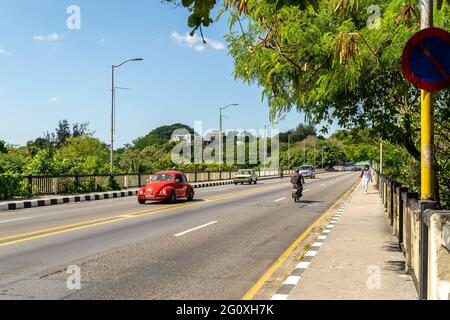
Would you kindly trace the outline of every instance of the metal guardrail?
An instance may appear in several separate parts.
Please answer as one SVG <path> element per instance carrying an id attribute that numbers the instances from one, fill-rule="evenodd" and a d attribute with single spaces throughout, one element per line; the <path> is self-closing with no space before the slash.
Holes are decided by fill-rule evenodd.
<path id="1" fill-rule="evenodd" d="M 24 177 L 24 181 L 28 186 L 30 195 L 43 195 L 75 193 L 77 188 L 82 189 L 82 192 L 94 192 L 103 191 L 109 180 L 112 175 L 94 175 L 75 175 L 53 176 L 34 176 L 32 175 Z M 216 181 L 231 180 L 238 174 L 238 171 L 222 171 L 212 172 L 206 171 L 204 172 L 189 172 L 185 174 L 190 183 L 196 183 Z M 153 174 L 149 173 L 138 173 L 136 174 L 113 174 L 114 179 L 121 189 L 139 188 L 151 180 Z M 293 170 L 255 170 L 259 178 L 280 176 L 282 174 L 286 176 L 293 174 Z"/>
<path id="2" fill-rule="evenodd" d="M 419 200 L 419 194 L 414 192 L 408 192 L 408 188 L 404 187 L 392 180 L 381 175 L 375 170 L 376 181 L 386 212 L 387 219 L 392 227 L 393 234 L 398 237 L 399 243 L 399 249 L 403 251 L 406 262 L 406 270 L 411 274 L 417 289 L 420 299 L 425 300 L 428 296 L 430 282 L 436 282 L 436 279 L 429 280 L 430 275 L 428 270 L 430 261 L 430 255 L 436 255 L 435 251 L 440 249 L 434 244 L 429 244 L 430 217 L 434 215 L 442 215 L 444 211 L 436 211 L 436 202 Z M 443 250 L 443 252 L 447 252 L 446 259 L 450 259 L 450 252 Z"/>

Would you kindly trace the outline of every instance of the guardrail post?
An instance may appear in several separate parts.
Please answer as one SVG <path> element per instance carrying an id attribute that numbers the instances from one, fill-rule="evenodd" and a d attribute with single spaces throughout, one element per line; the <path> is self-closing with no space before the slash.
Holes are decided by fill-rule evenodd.
<path id="1" fill-rule="evenodd" d="M 29 197 L 32 197 L 33 193 L 33 177 L 34 176 L 30 175 L 28 177 L 28 193 Z"/>
<path id="2" fill-rule="evenodd" d="M 398 226 L 399 230 L 398 233 L 399 243 L 399 247 L 400 251 L 402 251 L 403 239 L 403 230 L 404 220 L 403 222 L 405 211 L 406 202 L 403 199 L 403 193 L 406 193 L 409 189 L 405 187 L 398 187 L 397 190 L 398 218 Z"/>
<path id="3" fill-rule="evenodd" d="M 390 196 L 389 211 L 391 227 L 394 226 L 394 202 L 395 190 L 396 186 L 395 182 L 391 181 L 390 184 Z"/>
<path id="4" fill-rule="evenodd" d="M 419 296 L 420 300 L 427 300 L 428 292 L 428 241 L 428 231 L 429 219 L 433 213 L 436 208 L 436 202 L 428 200 L 421 200 L 420 203 L 421 208 L 420 225 L 420 268 L 419 291 Z"/>

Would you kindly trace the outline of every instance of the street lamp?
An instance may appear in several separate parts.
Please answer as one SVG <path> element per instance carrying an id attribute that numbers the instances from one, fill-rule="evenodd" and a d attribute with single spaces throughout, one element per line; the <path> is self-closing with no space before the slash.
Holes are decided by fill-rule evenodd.
<path id="1" fill-rule="evenodd" d="M 222 139 L 223 133 L 223 120 L 224 116 L 222 115 L 222 111 L 230 107 L 239 106 L 239 104 L 231 104 L 224 107 L 219 108 L 220 110 L 220 115 L 219 138 L 219 165 L 222 165 L 223 163 L 223 137 Z"/>
<path id="2" fill-rule="evenodd" d="M 115 85 L 115 69 L 120 67 L 125 64 L 129 62 L 134 62 L 143 61 L 143 59 L 141 58 L 138 58 L 134 59 L 128 59 L 117 65 L 112 65 L 111 70 L 112 68 L 112 82 L 111 95 L 112 93 L 111 102 L 111 135 L 110 156 L 110 173 L 112 176 L 113 172 L 113 160 L 114 142 L 115 124 L 114 126 L 115 118 L 115 90 L 118 89 L 123 89 L 121 88 L 116 88 Z M 127 88 L 122 88 L 125 89 Z"/>

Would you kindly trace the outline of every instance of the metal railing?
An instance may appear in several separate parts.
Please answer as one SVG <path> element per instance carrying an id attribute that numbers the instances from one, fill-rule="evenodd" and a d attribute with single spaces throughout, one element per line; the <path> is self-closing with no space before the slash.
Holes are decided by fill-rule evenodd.
<path id="1" fill-rule="evenodd" d="M 31 175 L 23 178 L 28 187 L 30 196 L 35 195 L 65 194 L 72 193 L 78 193 L 97 192 L 105 190 L 111 177 L 109 174 L 101 175 L 94 174 L 90 175 L 74 175 L 52 176 L 35 176 Z M 189 172 L 185 174 L 190 183 L 195 183 L 232 180 L 238 173 L 238 171 L 206 171 L 202 172 Z M 137 173 L 135 174 L 113 174 L 112 176 L 120 189 L 129 189 L 138 188 L 144 185 L 151 180 L 153 173 Z M 255 170 L 259 178 L 280 176 L 282 174 L 288 176 L 294 172 L 291 170 Z"/>
<path id="2" fill-rule="evenodd" d="M 427 299 L 432 292 L 436 291 L 435 286 L 438 281 L 436 273 L 429 273 L 429 265 L 438 265 L 439 262 L 437 258 L 430 260 L 430 257 L 437 257 L 450 261 L 450 252 L 448 248 L 444 248 L 444 240 L 442 240 L 442 245 L 437 245 L 435 240 L 432 244 L 429 239 L 436 237 L 436 232 L 433 232 L 433 237 L 430 233 L 432 216 L 447 217 L 442 219 L 441 227 L 446 224 L 450 223 L 450 213 L 436 210 L 436 202 L 419 200 L 419 194 L 415 192 L 408 192 L 408 188 L 402 186 L 398 183 L 381 175 L 375 169 L 375 174 L 377 185 L 386 211 L 386 217 L 392 228 L 393 235 L 397 236 L 399 249 L 404 253 L 405 259 L 406 271 L 410 273 L 416 286 L 420 299 Z M 450 269 L 450 265 L 446 262 L 445 270 L 449 275 Z M 436 251 L 440 251 L 438 256 Z M 431 294 L 435 298 L 436 294 Z"/>

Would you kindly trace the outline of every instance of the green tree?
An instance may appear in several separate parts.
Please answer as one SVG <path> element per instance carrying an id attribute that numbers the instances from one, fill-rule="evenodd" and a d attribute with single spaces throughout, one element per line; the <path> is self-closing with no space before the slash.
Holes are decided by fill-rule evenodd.
<path id="1" fill-rule="evenodd" d="M 139 149 L 137 150 L 142 150 L 148 146 L 157 145 L 162 145 L 170 141 L 175 130 L 186 129 L 190 134 L 194 134 L 194 130 L 188 126 L 183 124 L 177 123 L 177 124 L 162 126 L 155 129 L 145 136 L 137 139 L 133 142 L 134 148 Z"/>
<path id="2" fill-rule="evenodd" d="M 315 126 L 311 124 L 305 124 L 301 123 L 303 124 L 299 124 L 297 128 L 289 131 L 280 133 L 280 142 L 287 143 L 290 141 L 292 143 L 304 140 L 305 139 L 309 136 L 317 136 L 317 132 Z"/>
<path id="3" fill-rule="evenodd" d="M 109 152 L 108 147 L 98 139 L 88 136 L 82 136 L 80 137 L 72 137 L 67 139 L 60 149 L 56 151 L 54 160 L 55 162 L 56 170 L 61 173 L 84 174 L 105 173 L 109 172 L 108 166 Z"/>
<path id="4" fill-rule="evenodd" d="M 0 154 L 3 153 L 7 153 L 6 142 L 2 140 L 0 140 Z"/>
<path id="5" fill-rule="evenodd" d="M 39 151 L 25 168 L 25 173 L 35 175 L 52 175 L 60 173 L 56 172 L 53 158 L 54 154 L 53 150 L 49 149 L 43 149 Z"/>

